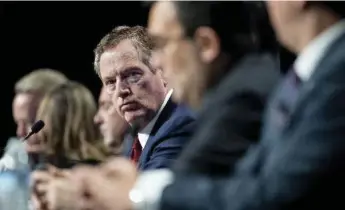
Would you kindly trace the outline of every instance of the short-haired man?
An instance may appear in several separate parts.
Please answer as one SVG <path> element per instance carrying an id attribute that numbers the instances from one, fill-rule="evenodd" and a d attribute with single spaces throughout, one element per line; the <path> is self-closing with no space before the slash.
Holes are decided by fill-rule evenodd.
<path id="1" fill-rule="evenodd" d="M 36 112 L 41 100 L 45 93 L 46 93 L 53 89 L 57 86 L 67 81 L 67 78 L 60 72 L 55 70 L 49 69 L 40 69 L 33 71 L 19 80 L 15 85 L 15 95 L 12 106 L 13 110 L 13 116 L 14 120 L 17 125 L 16 133 L 18 137 L 22 138 L 26 136 L 35 120 Z M 29 139 L 27 142 L 27 153 L 36 152 L 37 148 L 36 142 Z"/>
<path id="2" fill-rule="evenodd" d="M 6 167 L 8 166 L 3 166 L 10 163 L 10 169 L 14 165 L 8 161 L 9 152 L 13 156 L 25 156 L 25 153 L 23 149 L 23 143 L 17 140 L 24 137 L 28 134 L 28 133 L 35 120 L 37 110 L 42 97 L 46 93 L 58 85 L 62 84 L 68 80 L 65 75 L 58 71 L 50 69 L 37 69 L 24 76 L 16 82 L 14 89 L 15 93 L 12 106 L 13 116 L 15 122 L 17 126 L 16 131 L 17 138 L 10 138 L 6 147 L 6 151 L 3 157 L 0 161 L 2 166 Z M 30 154 L 39 152 L 39 146 L 38 146 L 34 136 L 32 136 L 26 141 L 25 148 L 26 152 Z M 24 158 L 23 160 L 24 165 L 26 165 Z M 20 161 L 14 161 L 19 164 L 20 164 Z M 20 155 L 18 153 L 24 153 L 24 154 Z"/>
<path id="3" fill-rule="evenodd" d="M 194 117 L 190 110 L 184 106 L 175 104 L 171 99 L 172 91 L 167 88 L 167 84 L 162 75 L 162 69 L 156 68 L 152 65 L 152 52 L 154 45 L 145 28 L 138 26 L 131 27 L 121 26 L 114 29 L 104 37 L 100 41 L 95 50 L 95 60 L 94 65 L 97 73 L 101 79 L 106 90 L 111 96 L 116 106 L 118 113 L 132 126 L 134 135 L 133 139 L 125 141 L 125 155 L 131 158 L 137 164 L 140 170 L 163 168 L 170 167 L 171 163 L 175 160 L 193 132 L 194 122 Z"/>
<path id="4" fill-rule="evenodd" d="M 103 137 L 103 140 L 106 146 L 109 148 L 113 155 L 121 155 L 123 141 L 128 130 L 128 124 L 118 113 L 115 108 L 109 95 L 106 91 L 104 87 L 102 87 L 99 97 L 98 102 L 98 111 L 94 118 L 94 121 L 98 126 Z"/>

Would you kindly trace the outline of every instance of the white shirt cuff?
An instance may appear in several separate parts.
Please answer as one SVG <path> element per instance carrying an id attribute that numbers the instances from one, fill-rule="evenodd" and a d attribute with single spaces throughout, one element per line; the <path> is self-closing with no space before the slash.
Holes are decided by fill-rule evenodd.
<path id="1" fill-rule="evenodd" d="M 140 174 L 136 182 L 134 187 L 131 191 L 129 196 L 133 204 L 134 210 L 159 210 L 159 205 L 162 193 L 165 187 L 173 182 L 174 177 L 172 172 L 167 169 L 161 169 L 157 170 L 147 171 Z"/>

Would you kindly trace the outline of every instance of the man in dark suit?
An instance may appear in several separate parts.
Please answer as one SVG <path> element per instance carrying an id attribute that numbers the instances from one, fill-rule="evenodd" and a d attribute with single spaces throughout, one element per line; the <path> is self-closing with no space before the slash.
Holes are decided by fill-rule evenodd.
<path id="1" fill-rule="evenodd" d="M 179 106 L 172 102 L 170 98 L 173 91 L 169 89 L 162 75 L 162 69 L 153 67 L 151 56 L 153 48 L 153 43 L 147 33 L 145 28 L 139 26 L 131 27 L 121 26 L 114 29 L 101 39 L 95 50 L 95 70 L 100 77 L 106 90 L 116 105 L 117 112 L 133 127 L 134 133 L 133 139 L 129 140 L 130 144 L 125 147 L 126 154 L 131 160 L 137 164 L 139 169 L 143 170 L 169 167 L 180 152 L 192 133 L 194 124 L 194 116 L 185 106 Z"/>
<path id="2" fill-rule="evenodd" d="M 226 174 L 230 172 L 234 163 L 238 160 L 247 149 L 250 144 L 256 142 L 260 134 L 262 114 L 267 96 L 278 78 L 279 73 L 277 63 L 273 56 L 267 53 L 261 56 L 257 52 L 242 61 L 243 56 L 250 51 L 255 51 L 260 49 L 258 37 L 253 38 L 253 29 L 250 14 L 251 4 L 226 2 L 222 3 L 206 2 L 157 2 L 153 4 L 149 18 L 148 29 L 156 45 L 155 61 L 160 61 L 169 84 L 175 89 L 174 98 L 180 102 L 186 103 L 198 111 L 197 128 L 190 145 L 185 149 L 175 167 L 177 171 L 185 173 L 202 172 L 212 175 Z M 215 38 L 221 39 L 220 43 L 211 42 Z M 226 16 L 230 12 L 237 18 Z M 206 45 L 206 43 L 212 43 L 212 46 Z"/>
<path id="3" fill-rule="evenodd" d="M 177 177 L 171 185 L 165 189 L 160 200 L 159 209 L 169 210 L 174 209 L 215 209 L 219 210 L 268 209 L 305 209 L 344 208 L 342 192 L 345 186 L 344 178 L 345 142 L 345 37 L 344 4 L 336 2 L 268 1 L 267 4 L 271 20 L 281 43 L 298 55 L 293 67 L 276 91 L 268 108 L 260 144 L 248 152 L 244 159 L 240 162 L 231 176 L 218 179 L 211 179 L 205 176 Z"/>

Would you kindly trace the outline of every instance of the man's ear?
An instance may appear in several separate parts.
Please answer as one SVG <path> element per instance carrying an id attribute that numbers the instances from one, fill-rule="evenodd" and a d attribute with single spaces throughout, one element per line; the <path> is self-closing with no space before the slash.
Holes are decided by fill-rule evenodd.
<path id="1" fill-rule="evenodd" d="M 156 74 L 162 79 L 164 87 L 167 87 L 167 80 L 164 75 L 163 70 L 161 68 L 157 68 L 156 70 Z"/>
<path id="2" fill-rule="evenodd" d="M 220 41 L 218 36 L 214 30 L 209 27 L 200 27 L 195 31 L 194 35 L 194 39 L 199 49 L 201 58 L 203 62 L 207 63 L 211 63 L 212 62 L 219 56 L 221 47 L 220 46 Z"/>

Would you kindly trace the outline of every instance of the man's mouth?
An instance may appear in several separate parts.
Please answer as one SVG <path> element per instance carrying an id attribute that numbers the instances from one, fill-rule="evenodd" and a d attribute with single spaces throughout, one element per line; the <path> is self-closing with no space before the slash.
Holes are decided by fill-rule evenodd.
<path id="1" fill-rule="evenodd" d="M 133 102 L 128 102 L 130 103 L 126 103 L 121 106 L 121 111 L 123 112 L 127 112 L 136 110 L 140 107 L 139 106 L 137 103 Z"/>

